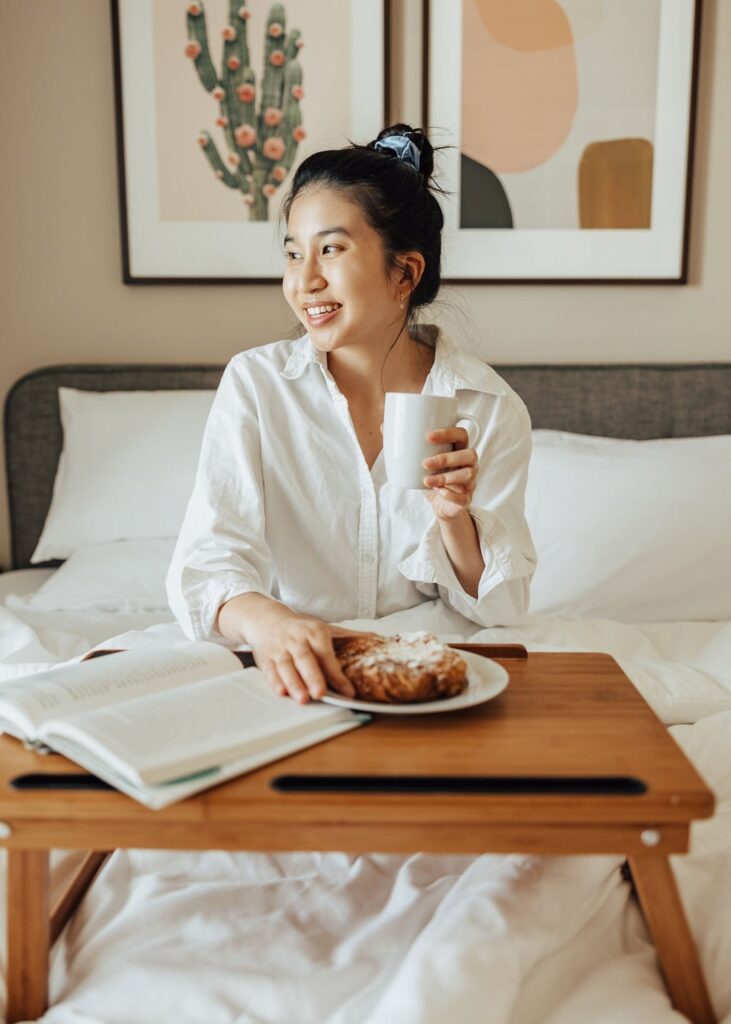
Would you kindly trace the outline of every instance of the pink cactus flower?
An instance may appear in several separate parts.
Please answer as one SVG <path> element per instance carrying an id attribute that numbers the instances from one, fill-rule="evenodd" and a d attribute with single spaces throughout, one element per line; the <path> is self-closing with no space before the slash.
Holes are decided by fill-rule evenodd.
<path id="1" fill-rule="evenodd" d="M 229 122 L 228 117 L 222 116 L 215 120 L 215 124 L 222 128 L 226 128 Z"/>
<path id="2" fill-rule="evenodd" d="M 269 35 L 274 38 L 278 38 L 283 34 L 284 30 L 283 25 L 280 23 L 275 22 L 270 25 L 269 30 Z"/>
<path id="3" fill-rule="evenodd" d="M 240 163 L 240 156 L 237 154 L 229 154 L 226 159 L 230 166 L 237 168 Z"/>
<path id="4" fill-rule="evenodd" d="M 244 5 L 238 9 L 238 15 L 240 19 L 245 21 L 251 19 L 251 11 Z"/>
<path id="5" fill-rule="evenodd" d="M 304 98 L 304 89 L 302 85 L 297 84 L 297 85 L 292 86 L 291 93 L 294 98 L 301 100 Z"/>
<path id="6" fill-rule="evenodd" d="M 268 183 L 263 186 L 262 191 L 264 196 L 271 199 L 276 193 L 277 186 L 271 183 Z"/>
<path id="7" fill-rule="evenodd" d="M 225 92 L 223 88 L 218 86 L 213 89 L 211 94 L 214 99 L 220 102 L 225 97 Z"/>
<path id="8" fill-rule="evenodd" d="M 204 149 L 207 145 L 209 140 L 207 136 L 203 134 L 200 134 L 197 140 L 199 145 Z"/>
<path id="9" fill-rule="evenodd" d="M 269 159 L 277 161 L 284 155 L 286 148 L 284 141 L 278 137 L 272 137 L 265 141 L 262 149 L 263 155 Z"/>
<path id="10" fill-rule="evenodd" d="M 281 50 L 274 50 L 271 54 L 269 60 L 272 65 L 277 67 L 282 66 L 285 62 L 285 53 Z"/>
<path id="11" fill-rule="evenodd" d="M 242 62 L 236 56 L 231 56 L 226 62 L 227 67 L 232 71 L 238 70 Z"/>
<path id="12" fill-rule="evenodd" d="M 249 194 L 244 194 L 242 197 L 242 202 L 248 207 L 253 206 L 254 202 L 254 197 Z"/>
<path id="13" fill-rule="evenodd" d="M 200 15 L 202 10 L 200 3 L 194 3 L 189 4 L 187 8 L 187 13 L 192 16 L 196 17 Z"/>
<path id="14" fill-rule="evenodd" d="M 195 41 L 191 41 L 186 46 L 184 52 L 186 57 L 194 60 L 201 54 L 201 47 L 199 43 Z"/>
<path id="15" fill-rule="evenodd" d="M 286 168 L 281 165 L 277 165 L 272 169 L 271 176 L 278 182 L 282 182 L 286 176 L 287 172 Z"/>
<path id="16" fill-rule="evenodd" d="M 296 40 L 296 44 L 295 44 L 298 49 L 302 49 L 304 46 L 304 40 L 300 37 Z"/>
<path id="17" fill-rule="evenodd" d="M 252 126 L 246 124 L 238 127 L 234 133 L 234 137 L 237 144 L 243 148 L 249 148 L 256 142 L 257 134 L 255 130 Z"/>
<path id="18" fill-rule="evenodd" d="M 222 31 L 222 36 L 224 40 L 229 41 L 234 41 L 236 38 L 236 30 L 231 26 L 226 26 Z"/>
<path id="19" fill-rule="evenodd" d="M 215 170 L 215 175 L 219 180 L 223 180 L 225 175 L 224 176 L 224 171 L 220 169 Z"/>
<path id="20" fill-rule="evenodd" d="M 239 100 L 243 102 L 249 103 L 254 101 L 256 93 L 255 87 L 250 84 L 242 84 L 236 90 Z"/>
<path id="21" fill-rule="evenodd" d="M 264 112 L 263 118 L 266 126 L 275 127 L 282 121 L 283 113 L 279 108 L 269 107 Z"/>
<path id="22" fill-rule="evenodd" d="M 292 136 L 295 141 L 300 142 L 305 139 L 307 134 L 305 129 L 300 125 L 294 128 L 292 132 Z"/>

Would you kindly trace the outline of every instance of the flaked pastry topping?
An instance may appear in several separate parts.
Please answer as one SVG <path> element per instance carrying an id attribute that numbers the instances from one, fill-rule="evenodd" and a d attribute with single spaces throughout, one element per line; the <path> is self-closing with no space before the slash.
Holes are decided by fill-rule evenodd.
<path id="1" fill-rule="evenodd" d="M 362 661 L 363 665 L 381 664 L 388 662 L 415 667 L 437 662 L 444 656 L 444 646 L 434 635 L 424 631 L 417 632 L 403 633 L 393 637 L 384 638 L 384 644 L 375 648 L 373 653 L 363 656 Z"/>
<path id="2" fill-rule="evenodd" d="M 439 641 L 436 635 L 423 631 L 390 636 L 355 636 L 338 641 L 337 654 L 342 670 L 352 684 L 359 698 L 368 701 L 399 703 L 430 701 L 455 696 L 463 691 L 467 683 L 466 674 L 467 666 L 458 653 Z"/>

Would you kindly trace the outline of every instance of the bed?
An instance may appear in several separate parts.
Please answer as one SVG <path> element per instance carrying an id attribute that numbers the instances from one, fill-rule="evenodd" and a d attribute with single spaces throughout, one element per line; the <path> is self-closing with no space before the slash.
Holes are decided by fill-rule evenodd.
<path id="1" fill-rule="evenodd" d="M 681 1019 L 669 1005 L 642 920 L 617 858 L 457 857 L 329 854 L 175 854 L 150 851 L 116 851 L 53 950 L 48 1024 L 228 1022 L 265 1024 L 430 1024 L 436 1022 L 506 1024 L 670 1024 Z M 539 557 L 530 617 L 519 626 L 482 630 L 432 601 L 377 622 L 379 631 L 429 627 L 444 637 L 524 643 L 529 650 L 596 650 L 612 653 L 717 794 L 717 815 L 694 827 L 691 853 L 673 863 L 719 1022 L 731 1024 L 731 706 L 731 364 L 624 366 L 496 366 L 527 404 L 535 430 L 527 507 Z M 51 366 L 17 382 L 5 403 L 6 454 L 12 533 L 12 570 L 0 576 L 0 679 L 16 678 L 85 654 L 95 645 L 177 644 L 183 640 L 165 607 L 162 578 L 205 410 L 203 396 L 216 386 L 221 366 Z M 162 482 L 154 452 L 178 438 L 174 479 Z M 57 852 L 54 882 L 60 887 L 78 861 L 76 852 Z M 136 493 L 115 492 L 123 467 L 142 465 Z M 152 522 L 120 521 L 136 505 L 144 493 Z M 170 393 L 166 423 L 146 418 L 162 392 Z M 63 479 L 56 473 L 65 437 Z M 128 444 L 115 448 L 113 426 Z"/>

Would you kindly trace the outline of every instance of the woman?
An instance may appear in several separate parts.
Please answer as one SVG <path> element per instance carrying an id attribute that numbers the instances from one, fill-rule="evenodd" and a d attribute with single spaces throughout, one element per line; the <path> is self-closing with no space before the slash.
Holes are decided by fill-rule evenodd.
<path id="1" fill-rule="evenodd" d="M 175 615 L 190 638 L 250 642 L 257 662 L 278 692 L 304 702 L 322 695 L 326 687 L 353 694 L 335 658 L 332 637 L 346 632 L 330 623 L 351 619 L 374 619 L 439 597 L 450 607 L 483 627 L 513 623 L 525 613 L 535 554 L 522 509 L 530 449 L 530 421 L 522 401 L 488 365 L 463 353 L 438 329 L 414 325 L 414 313 L 434 300 L 440 287 L 442 212 L 433 192 L 433 149 L 423 133 L 400 124 L 384 130 L 372 144 L 316 153 L 299 165 L 283 209 L 286 220 L 284 296 L 307 333 L 296 341 L 283 341 L 238 353 L 225 369 L 206 428 L 196 481 L 168 577 L 168 596 Z M 463 428 L 449 427 L 428 435 L 434 444 L 452 443 L 454 450 L 425 460 L 425 491 L 401 491 L 387 485 L 380 442 L 386 391 L 458 395 L 461 411 L 475 415 L 483 429 L 473 449 Z"/>

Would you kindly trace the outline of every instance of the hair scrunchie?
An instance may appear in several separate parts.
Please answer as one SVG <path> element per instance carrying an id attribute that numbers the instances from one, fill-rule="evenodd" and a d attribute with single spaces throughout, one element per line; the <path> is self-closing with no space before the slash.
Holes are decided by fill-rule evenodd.
<path id="1" fill-rule="evenodd" d="M 381 151 L 388 150 L 392 152 L 399 160 L 405 163 L 415 171 L 419 172 L 420 160 L 420 153 L 416 145 L 410 139 L 403 135 L 390 135 L 378 140 L 374 144 L 374 148 Z"/>

